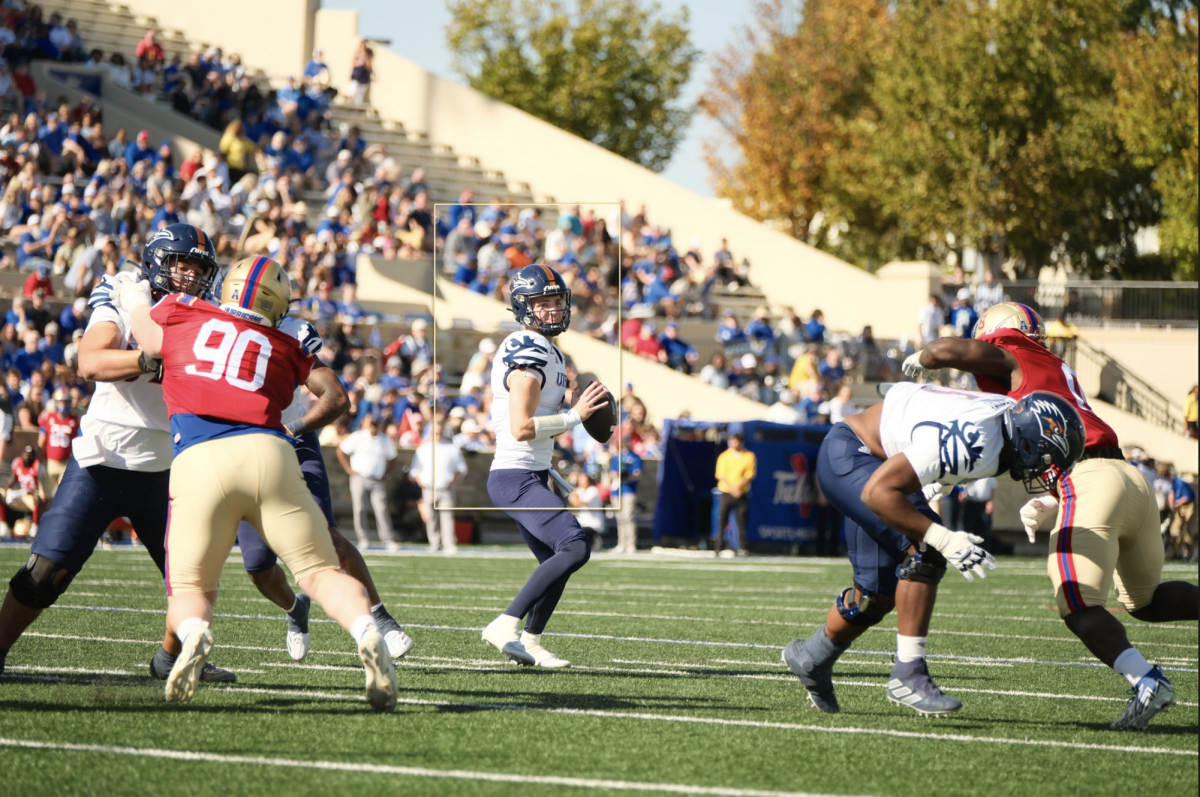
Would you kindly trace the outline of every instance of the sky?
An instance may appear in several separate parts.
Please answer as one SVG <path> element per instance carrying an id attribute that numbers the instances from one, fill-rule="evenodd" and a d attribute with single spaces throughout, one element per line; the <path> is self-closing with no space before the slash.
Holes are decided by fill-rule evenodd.
<path id="1" fill-rule="evenodd" d="M 461 80 L 451 71 L 451 55 L 446 46 L 445 28 L 450 18 L 443 0 L 322 0 L 323 8 L 354 8 L 360 10 L 360 34 L 370 38 L 391 40 L 390 49 L 415 62 L 431 73 L 455 81 Z M 658 0 L 663 12 L 669 15 L 681 6 L 689 9 L 692 44 L 703 53 L 694 67 L 682 100 L 692 104 L 700 97 L 708 83 L 710 71 L 709 60 L 711 54 L 722 50 L 731 42 L 739 38 L 753 6 L 752 0 Z M 703 196 L 713 196 L 703 158 L 702 142 L 713 135 L 713 126 L 697 113 L 663 176 Z"/>

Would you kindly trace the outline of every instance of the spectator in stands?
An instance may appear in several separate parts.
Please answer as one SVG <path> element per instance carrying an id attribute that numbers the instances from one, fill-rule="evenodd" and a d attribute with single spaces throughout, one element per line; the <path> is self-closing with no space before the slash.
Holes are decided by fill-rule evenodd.
<path id="1" fill-rule="evenodd" d="M 627 553 L 632 554 L 637 552 L 637 534 L 636 513 L 637 493 L 643 468 L 643 462 L 640 456 L 632 450 L 632 436 L 626 427 L 622 428 L 619 453 L 610 460 L 610 473 L 617 485 L 611 494 L 612 505 L 616 510 L 617 532 L 618 542 L 612 553 Z"/>
<path id="2" fill-rule="evenodd" d="M 805 419 L 803 415 L 795 409 L 796 398 L 794 393 L 787 388 L 779 392 L 777 401 L 768 407 L 765 419 L 769 422 L 792 425 L 801 425 Z"/>
<path id="3" fill-rule="evenodd" d="M 349 93 L 355 106 L 362 106 L 366 100 L 373 71 L 373 52 L 365 40 L 360 40 L 352 59 Z"/>
<path id="4" fill-rule="evenodd" d="M 476 253 L 478 242 L 473 227 L 471 215 L 464 214 L 459 217 L 456 225 L 447 236 L 443 256 L 443 273 L 450 275 L 456 284 L 466 285 L 474 278 Z"/>
<path id="5" fill-rule="evenodd" d="M 1198 395 L 1200 395 L 1200 386 L 1194 385 L 1185 398 L 1184 411 L 1185 435 L 1193 439 L 1200 437 L 1200 431 L 1198 431 L 1198 420 L 1200 420 L 1200 405 L 1198 405 Z"/>
<path id="6" fill-rule="evenodd" d="M 835 348 L 830 348 L 826 353 L 825 357 L 818 367 L 818 375 L 823 382 L 825 388 L 831 395 L 836 394 L 841 387 L 846 375 L 840 352 Z"/>
<path id="7" fill-rule="evenodd" d="M 26 323 L 26 329 L 33 329 L 42 334 L 47 324 L 52 320 L 50 312 L 46 305 L 45 294 L 41 288 L 36 288 L 25 309 Z"/>
<path id="8" fill-rule="evenodd" d="M 725 355 L 720 352 L 714 352 L 710 359 L 710 363 L 703 367 L 699 375 L 699 379 L 719 389 L 728 389 L 730 385 Z"/>
<path id="9" fill-rule="evenodd" d="M 1172 516 L 1170 528 L 1171 552 L 1172 558 L 1195 561 L 1197 557 L 1197 516 L 1195 512 L 1196 493 L 1194 486 L 1177 474 L 1172 483 L 1168 503 Z"/>
<path id="10" fill-rule="evenodd" d="M 854 403 L 851 385 L 843 384 L 837 391 L 833 398 L 829 400 L 830 421 L 835 424 L 843 421 L 848 417 L 860 413 L 861 409 Z"/>
<path id="11" fill-rule="evenodd" d="M 39 290 L 43 291 L 43 296 L 48 295 L 53 296 L 53 285 L 50 265 L 46 263 L 38 263 L 26 279 L 22 293 L 27 298 L 32 298 L 35 292 Z"/>
<path id="12" fill-rule="evenodd" d="M 655 334 L 656 330 L 655 325 L 649 321 L 644 321 L 641 326 L 638 337 L 632 344 L 632 352 L 641 357 L 659 362 L 666 363 L 667 359 L 667 354 Z"/>
<path id="13" fill-rule="evenodd" d="M 0 57 L 0 106 L 5 107 L 10 107 L 15 105 L 20 98 L 20 94 L 14 81 L 7 59 Z"/>
<path id="14" fill-rule="evenodd" d="M 135 142 L 129 144 L 124 153 L 125 164 L 132 170 L 140 161 L 147 161 L 151 167 L 157 158 L 157 153 L 150 145 L 150 131 L 143 129 L 137 135 Z"/>
<path id="15" fill-rule="evenodd" d="M 926 346 L 939 337 L 941 328 L 945 321 L 944 315 L 940 305 L 940 298 L 935 294 L 931 294 L 926 304 L 922 305 L 918 313 L 918 338 L 921 342 L 922 347 Z"/>
<path id="16" fill-rule="evenodd" d="M 37 113 L 37 90 L 35 81 L 29 73 L 29 66 L 23 62 L 18 62 L 12 66 L 12 80 L 22 100 L 23 114 Z"/>
<path id="17" fill-rule="evenodd" d="M 64 364 L 65 347 L 59 337 L 59 326 L 51 320 L 44 328 L 44 337 L 38 342 L 38 348 L 49 362 L 56 366 Z"/>
<path id="18" fill-rule="evenodd" d="M 744 437 L 740 432 L 729 435 L 728 448 L 718 456 L 716 467 L 717 488 L 720 492 L 717 525 L 715 531 L 714 550 L 720 558 L 732 558 L 733 553 L 726 554 L 724 549 L 725 531 L 731 511 L 735 513 L 738 529 L 738 539 L 737 556 L 744 557 L 749 553 L 746 547 L 750 488 L 756 473 L 756 456 L 744 448 Z"/>
<path id="19" fill-rule="evenodd" d="M 957 293 L 951 305 L 947 322 L 954 327 L 956 336 L 966 338 L 971 338 L 978 316 L 970 301 L 970 290 L 964 286 Z"/>
<path id="20" fill-rule="evenodd" d="M 690 375 L 695 367 L 698 360 L 698 354 L 696 349 L 678 336 L 678 325 L 674 322 L 668 322 L 663 334 L 659 339 L 659 343 L 666 355 L 666 363 L 670 368 Z"/>
<path id="21" fill-rule="evenodd" d="M 157 29 L 150 28 L 145 32 L 144 36 L 135 49 L 135 56 L 140 59 L 145 58 L 157 65 L 163 62 L 165 54 L 164 50 L 157 40 Z"/>
<path id="22" fill-rule="evenodd" d="M 819 309 L 814 309 L 809 320 L 805 326 L 805 331 L 807 338 L 810 342 L 819 344 L 824 342 L 826 334 L 826 327 L 824 323 L 824 313 Z"/>
<path id="23" fill-rule="evenodd" d="M 52 267 L 53 245 L 58 232 L 58 218 L 53 222 L 49 229 L 43 230 L 40 216 L 36 213 L 28 217 L 25 231 L 21 233 L 16 249 L 16 261 L 18 268 L 24 271 L 34 271 L 45 266 L 47 275 Z"/>
<path id="24" fill-rule="evenodd" d="M 986 269 L 983 274 L 983 283 L 977 286 L 975 290 L 975 300 L 974 309 L 978 315 L 982 315 L 985 310 L 994 305 L 1005 301 L 1005 295 L 1002 287 L 996 280 L 994 275 L 990 269 Z"/>
<path id="25" fill-rule="evenodd" d="M 45 355 L 39 348 L 40 333 L 35 329 L 26 329 L 23 335 L 24 348 L 12 358 L 13 367 L 18 371 L 20 378 L 23 382 L 29 381 L 34 372 L 39 370 L 46 359 Z"/>
<path id="26" fill-rule="evenodd" d="M 739 325 L 735 311 L 731 308 L 725 310 L 721 326 L 717 327 L 716 340 L 727 349 L 746 342 L 746 337 Z"/>
<path id="27" fill-rule="evenodd" d="M 757 353 L 764 354 L 774 351 L 775 335 L 771 325 L 769 309 L 765 306 L 759 306 L 755 311 L 753 318 L 746 326 L 744 332 L 751 345 L 752 349 Z"/>
<path id="28" fill-rule="evenodd" d="M 328 83 L 329 70 L 323 59 L 323 54 L 322 50 L 318 48 L 313 50 L 311 60 L 304 66 L 303 77 L 311 81 L 323 80 L 323 82 Z"/>
<path id="29" fill-rule="evenodd" d="M 65 337 L 69 339 L 77 329 L 86 329 L 87 321 L 87 303 L 85 298 L 78 298 L 70 305 L 64 308 L 59 317 L 58 322 L 59 327 Z"/>
<path id="30" fill-rule="evenodd" d="M 219 144 L 219 150 L 224 157 L 229 170 L 230 180 L 235 183 L 241 180 L 244 175 L 254 170 L 254 153 L 256 146 L 255 142 L 248 138 L 241 120 L 233 120 L 225 129 Z"/>

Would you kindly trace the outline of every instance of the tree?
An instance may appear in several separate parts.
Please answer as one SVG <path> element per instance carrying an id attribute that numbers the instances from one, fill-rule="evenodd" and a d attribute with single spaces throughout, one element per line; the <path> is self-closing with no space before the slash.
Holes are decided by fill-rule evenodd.
<path id="1" fill-rule="evenodd" d="M 660 17 L 657 3 L 646 6 L 634 0 L 447 0 L 452 19 L 447 29 L 447 43 L 454 57 L 454 70 L 476 89 L 658 172 L 665 167 L 683 136 L 692 112 L 678 101 L 699 53 L 690 42 L 686 8 L 669 17 Z"/>
<path id="2" fill-rule="evenodd" d="M 1195 6 L 1181 15 L 1165 14 L 1153 19 L 1150 24 L 1124 35 L 1120 46 L 1114 52 L 1116 101 L 1114 112 L 1118 132 L 1137 165 L 1153 170 L 1153 186 L 1163 201 L 1163 218 L 1159 225 L 1160 248 L 1182 278 L 1195 280 L 1200 259 L 1200 239 L 1197 214 L 1198 202 L 1198 107 L 1200 96 L 1198 89 L 1197 12 Z"/>

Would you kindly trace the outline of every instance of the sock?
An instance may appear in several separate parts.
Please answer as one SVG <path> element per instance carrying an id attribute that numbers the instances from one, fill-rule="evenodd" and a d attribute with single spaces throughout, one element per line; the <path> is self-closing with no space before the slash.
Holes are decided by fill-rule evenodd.
<path id="1" fill-rule="evenodd" d="M 907 663 L 921 660 L 926 657 L 927 636 L 908 636 L 897 634 L 897 661 Z"/>
<path id="2" fill-rule="evenodd" d="M 349 631 L 356 642 L 361 642 L 363 638 L 367 633 L 372 632 L 378 633 L 378 628 L 374 620 L 370 614 L 365 614 L 356 619 L 352 624 Z"/>
<path id="3" fill-rule="evenodd" d="M 384 604 L 381 600 L 381 602 L 375 605 L 370 607 L 370 613 L 374 614 L 381 611 L 386 612 L 384 608 Z"/>
<path id="4" fill-rule="evenodd" d="M 202 631 L 209 628 L 209 623 L 199 618 L 192 617 L 187 619 L 180 623 L 176 631 L 176 635 L 181 642 L 185 642 L 189 635 L 196 631 Z"/>
<path id="5" fill-rule="evenodd" d="M 299 601 L 300 594 L 297 594 L 292 607 L 285 612 L 289 615 L 294 615 L 297 611 L 302 605 Z"/>
<path id="6" fill-rule="evenodd" d="M 1117 657 L 1112 666 L 1115 671 L 1124 676 L 1131 686 L 1136 686 L 1139 680 L 1147 675 L 1153 668 L 1136 648 L 1130 647 L 1124 651 Z"/>
<path id="7" fill-rule="evenodd" d="M 160 647 L 158 651 L 154 654 L 153 661 L 158 671 L 163 672 L 168 672 L 172 669 L 177 658 L 177 656 L 171 654 L 165 650 L 165 648 Z"/>
<path id="8" fill-rule="evenodd" d="M 520 623 L 521 618 L 506 614 L 502 614 L 489 624 L 511 631 L 514 636 L 517 634 L 517 630 Z"/>

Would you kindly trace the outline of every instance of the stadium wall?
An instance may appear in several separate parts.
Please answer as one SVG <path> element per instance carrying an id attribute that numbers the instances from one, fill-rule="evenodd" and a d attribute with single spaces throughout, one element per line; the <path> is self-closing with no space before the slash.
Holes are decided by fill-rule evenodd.
<path id="1" fill-rule="evenodd" d="M 1200 335 L 1196 329 L 1186 330 L 1172 329 L 1080 328 L 1080 336 L 1094 347 L 1120 363 L 1122 367 L 1156 388 L 1181 407 L 1186 393 L 1200 381 L 1200 362 L 1197 358 L 1197 352 L 1200 347 Z"/>
<path id="2" fill-rule="evenodd" d="M 881 337 L 912 336 L 916 326 L 916 313 L 929 293 L 932 266 L 885 267 L 877 277 L 687 190 L 642 167 L 468 87 L 432 75 L 414 63 L 386 49 L 376 48 L 370 103 L 383 118 L 399 121 L 410 131 L 427 134 L 431 141 L 451 146 L 458 154 L 476 157 L 488 168 L 500 170 L 509 178 L 529 183 L 535 194 L 563 202 L 628 202 L 632 211 L 646 203 L 652 220 L 670 228 L 676 241 L 686 246 L 694 238 L 700 239 L 706 252 L 715 250 L 721 238 L 727 238 L 736 256 L 751 260 L 751 278 L 776 305 L 792 305 L 804 315 L 816 306 L 824 310 L 834 329 L 857 330 L 870 323 Z M 353 50 L 360 39 L 358 11 L 322 9 L 316 13 L 315 45 L 323 49 L 336 86 L 346 86 Z"/>

